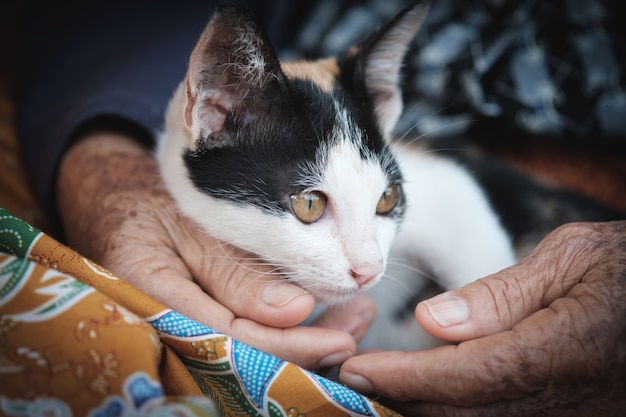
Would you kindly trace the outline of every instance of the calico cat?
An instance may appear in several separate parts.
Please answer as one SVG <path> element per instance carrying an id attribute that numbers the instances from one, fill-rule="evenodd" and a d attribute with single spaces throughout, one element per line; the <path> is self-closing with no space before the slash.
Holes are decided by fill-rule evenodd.
<path id="1" fill-rule="evenodd" d="M 257 255 L 279 268 L 283 276 L 310 291 L 322 303 L 340 303 L 365 290 L 377 301 L 380 316 L 361 346 L 412 350 L 423 345 L 422 335 L 411 313 L 410 328 L 399 322 L 398 315 L 429 282 L 421 274 L 435 279 L 444 288 L 455 288 L 514 263 L 513 247 L 479 186 L 466 170 L 450 160 L 422 152 L 414 144 L 391 141 L 392 131 L 402 111 L 400 72 L 404 55 L 427 10 L 424 6 L 415 5 L 400 12 L 393 20 L 362 42 L 339 56 L 315 61 L 280 62 L 265 35 L 246 10 L 233 6 L 222 6 L 211 19 L 191 55 L 187 74 L 171 101 L 166 116 L 166 128 L 156 151 L 164 181 L 183 213 L 196 221 L 208 233 Z M 389 264 L 394 266 L 378 286 Z"/>

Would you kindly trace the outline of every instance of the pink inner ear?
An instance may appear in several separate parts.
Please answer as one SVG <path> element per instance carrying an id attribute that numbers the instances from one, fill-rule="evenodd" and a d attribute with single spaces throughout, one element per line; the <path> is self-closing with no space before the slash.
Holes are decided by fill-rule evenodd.
<path id="1" fill-rule="evenodd" d="M 222 129 L 226 117 L 232 108 L 241 106 L 246 111 L 244 100 L 249 91 L 255 92 L 276 87 L 276 83 L 267 81 L 281 80 L 283 76 L 278 58 L 271 48 L 262 32 L 249 14 L 242 9 L 234 6 L 222 6 L 211 19 L 191 53 L 185 85 L 185 102 L 183 114 L 184 123 L 195 139 L 207 136 L 211 133 Z"/>
<path id="2" fill-rule="evenodd" d="M 402 112 L 403 105 L 400 92 L 399 91 L 385 91 L 377 94 L 375 98 L 375 111 L 378 118 L 380 127 L 383 131 L 386 138 L 390 135 Z"/>
<path id="3" fill-rule="evenodd" d="M 402 111 L 402 99 L 399 87 L 400 77 L 400 69 L 406 52 L 411 41 L 421 24 L 428 6 L 420 5 L 413 5 L 392 21 L 393 25 L 385 27 L 372 46 L 367 50 L 364 56 L 366 83 L 369 92 L 375 100 L 375 111 L 380 126 L 386 136 L 391 133 Z"/>
<path id="4" fill-rule="evenodd" d="M 221 91 L 215 91 L 209 95 L 198 97 L 197 93 L 195 95 L 187 82 L 186 91 L 186 102 L 184 112 L 184 120 L 187 127 L 190 131 L 194 133 L 195 138 L 208 136 L 211 133 L 222 129 L 224 122 L 229 110 L 235 103 L 232 95 Z"/>

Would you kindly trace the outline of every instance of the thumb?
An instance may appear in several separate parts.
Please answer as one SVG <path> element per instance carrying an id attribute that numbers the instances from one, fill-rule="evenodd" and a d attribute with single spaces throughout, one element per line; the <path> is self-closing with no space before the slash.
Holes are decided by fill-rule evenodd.
<path id="1" fill-rule="evenodd" d="M 312 312 L 315 306 L 314 297 L 307 291 L 288 281 L 277 268 L 271 266 L 254 255 L 219 240 L 203 231 L 190 218 L 180 218 L 168 229 L 195 282 L 216 301 L 230 310 L 236 317 L 249 319 L 267 326 L 282 328 L 296 326 L 307 318 Z"/>
<path id="2" fill-rule="evenodd" d="M 415 310 L 416 318 L 423 328 L 432 335 L 443 340 L 458 342 L 488 335 L 511 329 L 514 325 L 526 317 L 546 306 L 556 299 L 563 296 L 575 285 L 579 282 L 588 264 L 574 245 L 568 243 L 576 240 L 571 234 L 576 229 L 570 228 L 560 228 L 545 238 L 529 256 L 519 263 L 487 277 L 478 280 L 461 288 L 443 293 L 420 303 Z"/>

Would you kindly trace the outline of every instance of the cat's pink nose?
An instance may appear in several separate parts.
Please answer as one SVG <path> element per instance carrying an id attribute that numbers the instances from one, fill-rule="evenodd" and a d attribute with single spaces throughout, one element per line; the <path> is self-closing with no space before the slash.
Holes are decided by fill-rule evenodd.
<path id="1" fill-rule="evenodd" d="M 359 265 L 353 266 L 350 270 L 350 274 L 360 287 L 365 285 L 374 279 L 383 272 L 383 265 L 382 261 L 380 262 L 370 263 Z"/>

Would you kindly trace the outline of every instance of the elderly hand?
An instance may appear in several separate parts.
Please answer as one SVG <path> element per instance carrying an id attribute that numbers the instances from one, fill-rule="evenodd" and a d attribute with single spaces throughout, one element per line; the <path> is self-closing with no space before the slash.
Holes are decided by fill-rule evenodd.
<path id="1" fill-rule="evenodd" d="M 380 352 L 353 357 L 344 363 L 340 371 L 341 381 L 358 390 L 379 394 L 392 400 L 395 408 L 407 415 L 434 416 L 520 416 L 539 415 L 562 416 L 624 416 L 626 410 L 626 222 L 568 224 L 554 231 L 525 259 L 518 264 L 457 290 L 445 293 L 419 304 L 416 310 L 417 319 L 427 331 L 440 338 L 461 343 L 418 352 Z"/>
<path id="2" fill-rule="evenodd" d="M 57 183 L 57 200 L 69 244 L 82 254 L 94 260 L 169 307 L 208 326 L 268 352 L 307 368 L 324 368 L 339 364 L 356 352 L 356 339 L 360 338 L 375 315 L 373 304 L 364 298 L 353 301 L 353 310 L 336 310 L 334 314 L 324 317 L 317 327 L 293 327 L 308 317 L 314 306 L 313 296 L 300 288 L 287 282 L 257 258 L 209 236 L 190 220 L 181 215 L 163 185 L 156 162 L 150 153 L 129 137 L 113 132 L 97 132 L 80 141 L 67 152 L 62 162 Z"/>

